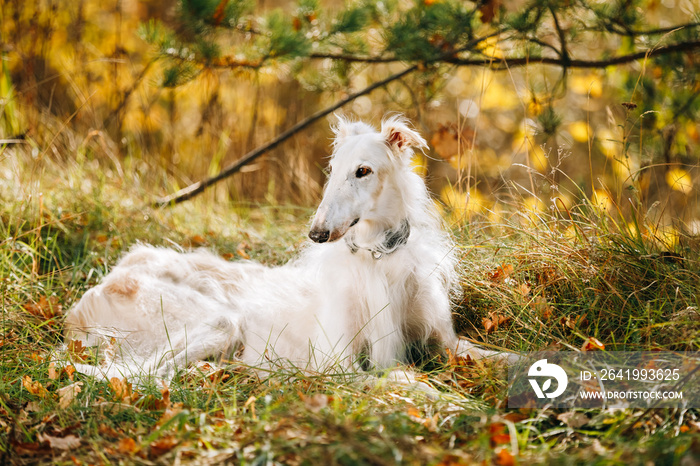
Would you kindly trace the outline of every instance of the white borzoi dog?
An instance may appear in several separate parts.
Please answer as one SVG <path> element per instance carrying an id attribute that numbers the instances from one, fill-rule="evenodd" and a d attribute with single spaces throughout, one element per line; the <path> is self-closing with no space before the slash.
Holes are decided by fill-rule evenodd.
<path id="1" fill-rule="evenodd" d="M 385 370 L 405 361 L 407 344 L 435 339 L 454 352 L 479 357 L 492 354 L 456 337 L 451 317 L 451 301 L 458 281 L 453 246 L 422 180 L 411 168 L 413 149 L 426 149 L 426 141 L 400 117 L 386 118 L 379 132 L 365 123 L 341 120 L 335 129 L 334 149 L 330 161 L 330 174 L 321 203 L 315 215 L 309 235 L 313 242 L 304 247 L 299 257 L 281 267 L 268 267 L 252 262 L 229 262 L 205 250 L 186 253 L 143 245 L 135 246 L 97 286 L 87 292 L 66 316 L 66 337 L 108 349 L 104 366 L 79 366 L 78 371 L 109 377 L 147 373 L 163 377 L 172 375 L 174 369 L 208 357 L 232 357 L 235 353 L 245 365 L 289 364 L 308 371 L 321 371 L 338 363 L 345 368 L 359 368 L 358 357 L 364 355 L 363 365 Z"/>

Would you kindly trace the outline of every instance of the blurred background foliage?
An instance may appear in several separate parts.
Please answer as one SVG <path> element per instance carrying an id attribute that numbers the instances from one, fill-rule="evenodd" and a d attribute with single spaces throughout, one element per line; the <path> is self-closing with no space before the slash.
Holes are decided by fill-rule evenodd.
<path id="1" fill-rule="evenodd" d="M 217 172 L 307 116 L 412 65 L 415 70 L 373 92 L 350 101 L 341 112 L 377 124 L 388 110 L 405 113 L 431 144 L 430 151 L 415 160 L 454 225 L 480 217 L 495 221 L 514 210 L 569 215 L 575 205 L 612 212 L 630 229 L 648 225 L 667 247 L 676 247 L 679 237 L 700 234 L 698 193 L 700 146 L 700 7 L 697 0 L 557 0 L 517 1 L 485 0 L 355 1 L 137 0 L 0 0 L 2 71 L 0 78 L 0 164 L 16 151 L 28 153 L 39 167 L 45 158 L 75 162 L 149 188 L 153 196 L 165 195 Z M 331 134 L 326 119 L 299 133 L 211 190 L 212 201 L 287 203 L 312 206 L 320 196 Z"/>

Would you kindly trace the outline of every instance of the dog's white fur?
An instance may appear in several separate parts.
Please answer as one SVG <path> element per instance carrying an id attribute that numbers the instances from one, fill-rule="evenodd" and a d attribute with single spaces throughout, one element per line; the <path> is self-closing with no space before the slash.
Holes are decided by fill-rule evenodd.
<path id="1" fill-rule="evenodd" d="M 379 132 L 366 124 L 341 120 L 335 129 L 334 149 L 330 162 L 332 170 L 309 235 L 320 242 L 326 233 L 329 242 L 308 244 L 298 258 L 281 267 L 267 267 L 251 262 L 228 262 L 204 250 L 188 253 L 142 245 L 134 247 L 97 286 L 87 292 L 66 317 L 66 337 L 108 349 L 109 366 L 91 369 L 93 374 L 109 377 L 145 372 L 165 376 L 188 362 L 215 356 L 231 357 L 237 350 L 243 363 L 255 366 L 272 363 L 293 364 L 306 370 L 322 370 L 339 363 L 343 368 L 356 367 L 357 355 L 364 353 L 375 368 L 390 368 L 405 360 L 406 344 L 435 338 L 456 353 L 468 352 L 476 357 L 491 353 L 459 340 L 452 327 L 451 302 L 457 279 L 453 246 L 420 176 L 411 169 L 410 161 L 414 150 L 427 147 L 426 141 L 399 116 L 385 119 Z M 410 236 L 393 251 L 386 250 L 386 234 L 406 220 L 410 226 Z M 364 176 L 358 177 L 358 168 L 369 169 Z M 117 346 L 105 344 L 110 338 L 116 338 Z M 90 372 L 91 367 L 81 366 L 78 370 Z"/>

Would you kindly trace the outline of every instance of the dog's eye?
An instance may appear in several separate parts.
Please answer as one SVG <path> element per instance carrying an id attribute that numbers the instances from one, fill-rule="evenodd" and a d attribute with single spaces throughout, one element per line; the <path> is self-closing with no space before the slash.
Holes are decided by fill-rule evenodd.
<path id="1" fill-rule="evenodd" d="M 355 174 L 357 178 L 361 178 L 366 176 L 372 173 L 371 169 L 367 167 L 362 166 L 357 169 L 357 170 Z"/>

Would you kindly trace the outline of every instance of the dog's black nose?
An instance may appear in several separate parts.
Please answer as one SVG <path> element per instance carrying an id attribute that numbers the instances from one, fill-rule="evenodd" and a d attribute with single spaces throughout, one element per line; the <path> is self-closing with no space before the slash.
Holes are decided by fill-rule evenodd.
<path id="1" fill-rule="evenodd" d="M 309 236 L 314 242 L 319 243 L 323 243 L 328 241 L 330 234 L 331 233 L 327 230 L 320 230 L 314 229 L 310 231 Z"/>

